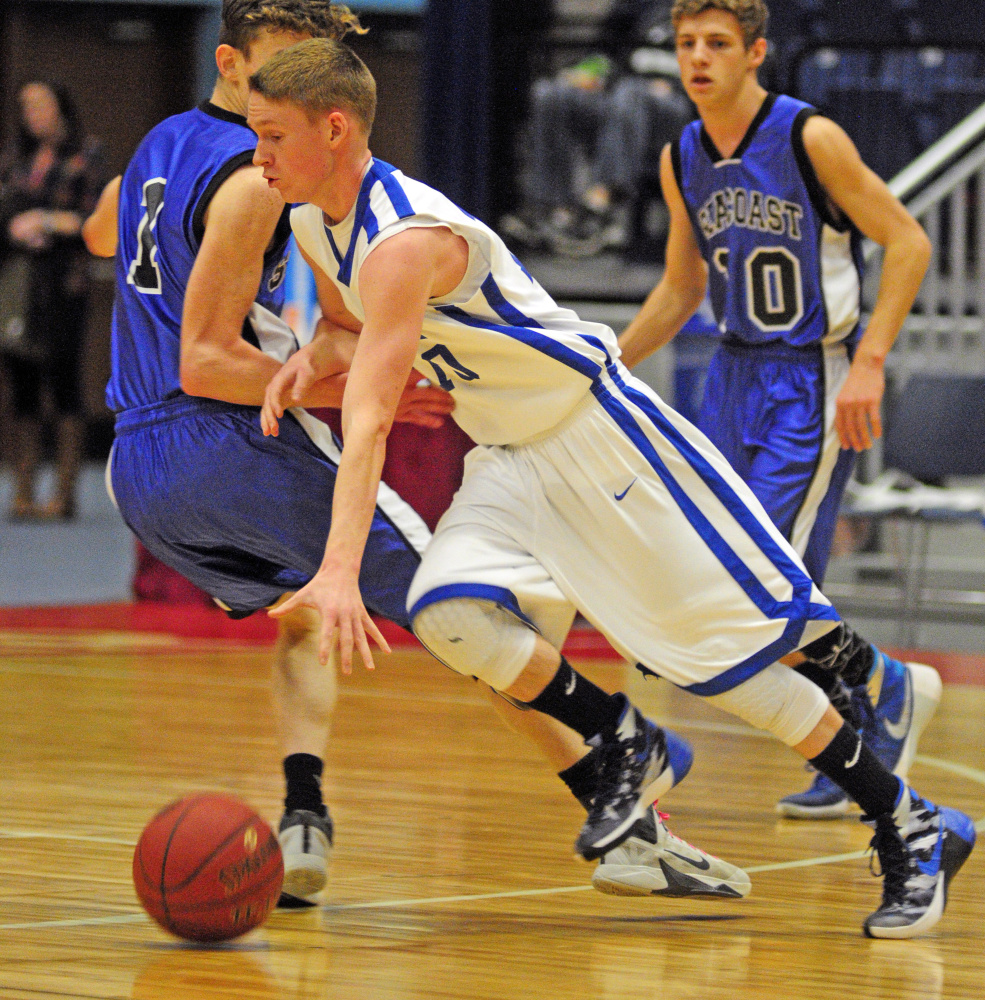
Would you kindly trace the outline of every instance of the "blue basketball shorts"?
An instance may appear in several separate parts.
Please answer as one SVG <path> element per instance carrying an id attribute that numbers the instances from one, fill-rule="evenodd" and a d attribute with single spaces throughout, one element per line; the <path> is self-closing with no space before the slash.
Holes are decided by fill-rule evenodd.
<path id="1" fill-rule="evenodd" d="M 727 343 L 720 346 L 710 364 L 698 424 L 751 489 L 778 528 L 800 556 L 815 583 L 823 583 L 841 499 L 855 464 L 855 452 L 841 449 L 834 423 L 836 398 L 847 376 L 850 362 L 845 346 L 801 350 L 782 344 L 745 346 Z"/>
<path id="2" fill-rule="evenodd" d="M 149 551 L 219 601 L 236 618 L 272 605 L 279 597 L 304 585 L 319 567 L 331 522 L 333 494 L 340 452 L 328 428 L 300 409 L 284 416 L 278 437 L 264 437 L 257 408 L 192 397 L 182 397 L 118 414 L 110 471 L 111 491 L 125 521 Z M 431 533 L 413 510 L 390 489 L 382 485 L 362 564 L 360 583 L 366 608 L 409 629 L 405 598 Z"/>

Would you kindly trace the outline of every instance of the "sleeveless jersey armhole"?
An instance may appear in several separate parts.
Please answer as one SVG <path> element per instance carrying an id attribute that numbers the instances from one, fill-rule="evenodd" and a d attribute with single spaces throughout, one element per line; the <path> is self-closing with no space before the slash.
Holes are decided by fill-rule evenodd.
<path id="1" fill-rule="evenodd" d="M 806 149 L 803 136 L 804 128 L 808 119 L 820 113 L 816 109 L 808 107 L 798 112 L 791 127 L 791 144 L 799 171 L 806 187 L 813 206 L 822 221 L 837 231 L 843 233 L 851 228 L 851 222 L 833 207 L 826 192 L 818 178 Z"/>
<path id="2" fill-rule="evenodd" d="M 195 207 L 192 217 L 192 233 L 194 241 L 196 253 L 200 247 L 205 231 L 204 217 L 211 201 L 222 184 L 237 170 L 252 163 L 254 152 L 250 150 L 238 154 L 223 164 L 210 181 Z"/>

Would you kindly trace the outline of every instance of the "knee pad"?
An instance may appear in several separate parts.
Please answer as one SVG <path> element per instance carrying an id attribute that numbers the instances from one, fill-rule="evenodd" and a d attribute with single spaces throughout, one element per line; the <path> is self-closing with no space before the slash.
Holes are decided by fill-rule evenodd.
<path id="1" fill-rule="evenodd" d="M 427 605 L 413 619 L 413 630 L 418 639 L 439 660 L 457 672 L 477 677 L 497 691 L 511 686 L 528 663 L 533 653 L 536 636 L 534 631 L 511 613 L 492 601 L 472 598 L 454 598 Z"/>
<path id="2" fill-rule="evenodd" d="M 802 742 L 817 725 L 830 703 L 826 694 L 816 685 L 800 674 L 782 664 L 774 663 L 738 686 L 726 692 L 705 698 L 708 702 L 743 719 L 759 729 L 767 730 L 789 746 L 793 747 Z"/>

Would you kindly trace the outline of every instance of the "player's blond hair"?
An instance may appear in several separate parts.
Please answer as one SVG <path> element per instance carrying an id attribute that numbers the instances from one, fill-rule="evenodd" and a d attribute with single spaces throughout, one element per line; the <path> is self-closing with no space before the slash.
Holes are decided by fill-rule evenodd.
<path id="1" fill-rule="evenodd" d="M 752 45 L 757 39 L 765 37 L 770 12 L 763 0 L 675 0 L 671 9 L 671 22 L 676 32 L 682 18 L 696 16 L 707 10 L 719 10 L 735 15 L 741 27 L 746 48 Z"/>
<path id="2" fill-rule="evenodd" d="M 248 57 L 250 45 L 264 31 L 286 31 L 318 37 L 331 38 L 340 41 L 350 32 L 365 34 L 368 29 L 362 27 L 357 16 L 346 6 L 323 0 L 223 0 L 219 41 L 241 51 Z"/>
<path id="3" fill-rule="evenodd" d="M 376 85 L 373 76 L 359 57 L 345 44 L 332 38 L 313 38 L 283 50 L 274 56 L 249 79 L 250 88 L 270 100 L 287 100 L 303 108 L 310 116 L 338 109 L 351 113 L 361 121 L 368 134 L 374 121 L 376 104 Z"/>

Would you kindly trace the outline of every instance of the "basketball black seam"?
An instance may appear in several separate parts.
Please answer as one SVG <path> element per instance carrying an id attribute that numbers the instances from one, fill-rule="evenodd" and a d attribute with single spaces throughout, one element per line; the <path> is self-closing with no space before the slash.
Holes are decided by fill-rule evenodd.
<path id="1" fill-rule="evenodd" d="M 250 818 L 229 834 L 225 840 L 215 848 L 211 854 L 202 860 L 199 866 L 192 872 L 182 882 L 170 887 L 169 891 L 176 892 L 188 886 L 215 857 L 247 829 L 256 819 Z M 183 814 L 181 820 L 185 819 Z M 162 882 L 162 892 L 164 891 Z"/>
<path id="2" fill-rule="evenodd" d="M 166 864 L 168 855 L 173 838 L 183 820 L 188 813 L 199 800 L 197 798 L 189 802 L 184 810 L 172 827 L 168 837 L 162 857 L 161 868 L 160 894 L 161 902 L 165 918 L 170 922 L 171 917 L 168 905 L 167 896 L 165 888 Z"/>

